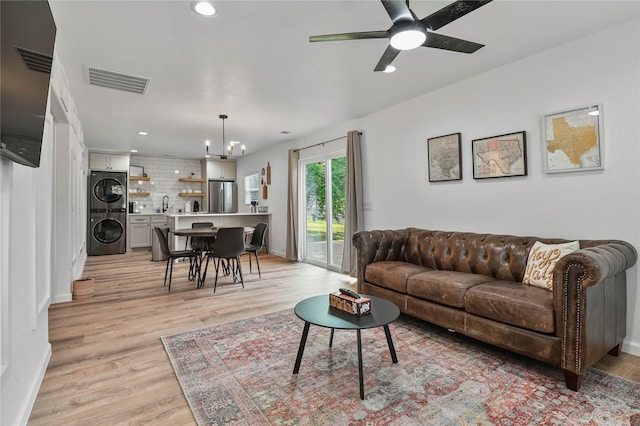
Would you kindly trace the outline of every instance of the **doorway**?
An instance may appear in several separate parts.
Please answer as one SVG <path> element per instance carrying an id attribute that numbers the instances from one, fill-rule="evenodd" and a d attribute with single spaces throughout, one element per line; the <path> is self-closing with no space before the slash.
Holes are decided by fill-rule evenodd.
<path id="1" fill-rule="evenodd" d="M 344 241 L 345 202 L 346 186 L 346 159 L 344 151 L 319 156 L 301 161 L 301 193 L 303 202 L 301 206 L 303 253 L 303 261 L 337 271 L 341 270 Z"/>

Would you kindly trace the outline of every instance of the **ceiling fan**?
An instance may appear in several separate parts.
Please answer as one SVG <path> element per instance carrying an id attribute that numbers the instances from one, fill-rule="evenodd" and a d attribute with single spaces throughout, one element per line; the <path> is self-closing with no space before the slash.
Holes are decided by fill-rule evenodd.
<path id="1" fill-rule="evenodd" d="M 392 26 L 387 30 L 348 33 L 312 36 L 308 37 L 310 42 L 337 41 L 367 39 L 388 38 L 390 43 L 373 71 L 386 71 L 401 50 L 408 50 L 423 46 L 471 54 L 485 45 L 432 32 L 454 21 L 488 3 L 493 0 L 480 1 L 462 0 L 452 3 L 422 19 L 418 19 L 409 6 L 409 0 L 381 0 L 384 7 L 393 22 Z"/>

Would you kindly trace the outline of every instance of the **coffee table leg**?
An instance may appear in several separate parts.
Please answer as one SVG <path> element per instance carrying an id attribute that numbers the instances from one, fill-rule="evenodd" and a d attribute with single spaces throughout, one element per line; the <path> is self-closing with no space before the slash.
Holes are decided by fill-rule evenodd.
<path id="1" fill-rule="evenodd" d="M 310 323 L 306 322 L 305 323 L 301 339 L 293 372 L 293 374 L 298 374 L 305 346 L 310 325 Z"/>
<path id="2" fill-rule="evenodd" d="M 361 338 L 361 330 L 357 329 L 357 339 L 358 361 L 359 376 L 360 398 L 364 401 L 364 393 L 363 370 L 362 353 Z"/>
<path id="3" fill-rule="evenodd" d="M 393 364 L 398 362 L 391 335 L 388 325 L 384 325 L 384 329 L 389 349 L 391 354 Z"/>
<path id="4" fill-rule="evenodd" d="M 332 346 L 334 334 L 334 329 L 332 328 L 331 330 L 329 346 L 331 348 Z"/>

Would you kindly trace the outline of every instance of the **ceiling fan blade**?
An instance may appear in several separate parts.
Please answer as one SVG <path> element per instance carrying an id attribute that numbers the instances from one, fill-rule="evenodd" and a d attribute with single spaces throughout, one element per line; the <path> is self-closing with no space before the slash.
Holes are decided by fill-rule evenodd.
<path id="1" fill-rule="evenodd" d="M 485 45 L 477 43 L 448 36 L 436 33 L 428 32 L 426 40 L 421 46 L 441 49 L 469 54 L 474 52 L 483 47 Z"/>
<path id="2" fill-rule="evenodd" d="M 461 0 L 450 4 L 428 16 L 422 19 L 421 21 L 429 30 L 436 30 L 487 4 L 493 0 L 473 1 L 475 0 Z"/>
<path id="3" fill-rule="evenodd" d="M 324 35 L 310 36 L 309 39 L 310 42 L 340 41 L 347 40 L 368 39 L 387 38 L 387 31 L 386 30 L 382 31 L 378 31 L 358 32 L 350 33 L 334 34 Z"/>
<path id="4" fill-rule="evenodd" d="M 385 8 L 393 23 L 395 23 L 402 20 L 407 21 L 414 21 L 414 18 L 408 6 L 404 0 L 381 0 L 381 1 Z"/>
<path id="5" fill-rule="evenodd" d="M 396 49 L 389 45 L 383 54 L 381 58 L 373 71 L 384 71 L 388 65 L 390 65 L 400 52 L 400 50 Z"/>

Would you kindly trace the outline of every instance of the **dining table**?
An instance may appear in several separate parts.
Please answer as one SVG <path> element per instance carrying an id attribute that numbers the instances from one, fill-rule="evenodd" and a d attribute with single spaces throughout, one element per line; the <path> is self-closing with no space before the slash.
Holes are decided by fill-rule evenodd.
<path id="1" fill-rule="evenodd" d="M 213 251 L 215 244 L 215 238 L 217 235 L 219 228 L 217 227 L 200 227 L 196 228 L 185 228 L 170 230 L 170 232 L 177 236 L 183 236 L 188 238 L 199 237 L 203 238 L 205 246 L 204 250 L 200 251 L 200 255 L 194 261 L 193 270 L 190 270 L 189 277 L 190 281 L 197 278 L 197 287 L 200 288 L 204 287 L 204 283 L 206 276 L 206 266 L 203 272 L 202 269 L 202 265 L 207 252 Z M 255 229 L 254 227 L 244 226 L 244 233 L 245 237 L 252 234 Z M 227 267 L 224 271 L 228 271 Z"/>

